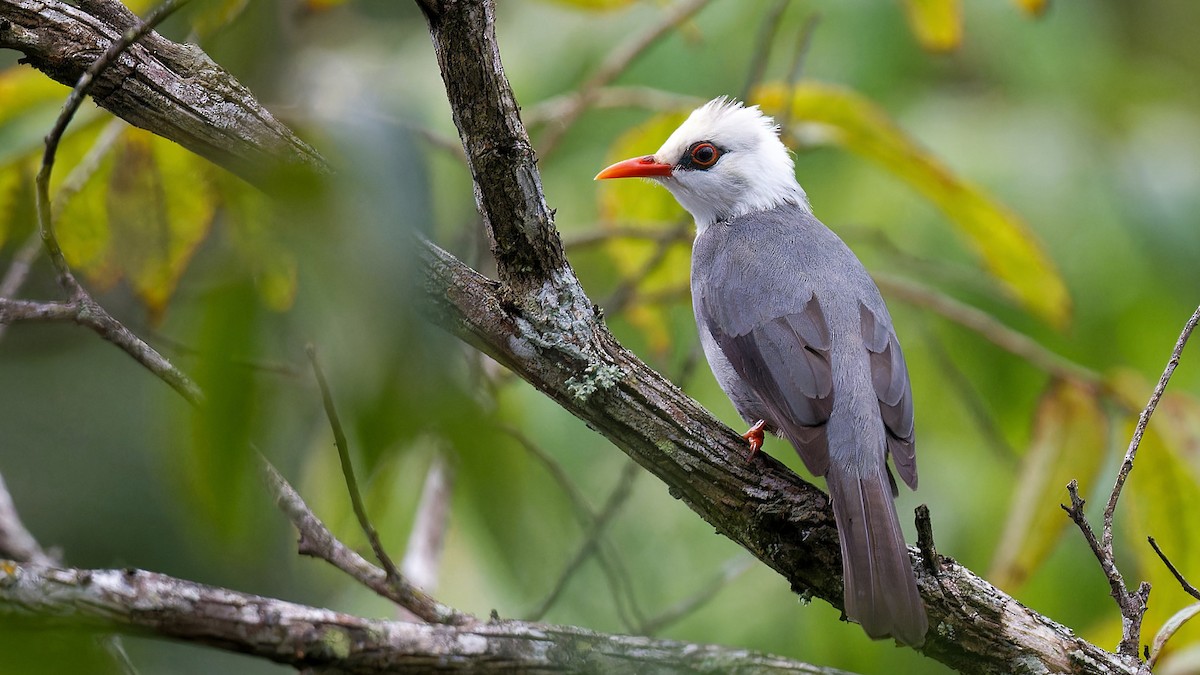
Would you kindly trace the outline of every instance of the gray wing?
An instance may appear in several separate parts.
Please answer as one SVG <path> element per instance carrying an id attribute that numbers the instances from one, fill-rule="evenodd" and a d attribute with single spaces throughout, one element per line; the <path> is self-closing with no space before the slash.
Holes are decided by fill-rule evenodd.
<path id="1" fill-rule="evenodd" d="M 824 314 L 816 297 L 810 294 L 809 299 L 798 311 L 771 318 L 757 317 L 752 305 L 724 302 L 727 298 L 703 299 L 706 326 L 739 377 L 760 399 L 773 418 L 766 421 L 786 436 L 795 446 L 807 468 L 816 475 L 826 475 L 829 463 L 829 450 L 824 427 L 832 412 L 833 386 L 830 359 L 830 333 Z"/>
<path id="2" fill-rule="evenodd" d="M 917 472 L 915 458 L 914 431 L 914 418 L 911 386 L 902 352 L 888 316 L 884 315 L 882 320 L 865 304 L 860 302 L 861 329 L 864 343 L 868 351 L 873 385 L 878 398 L 882 417 L 887 433 L 886 441 L 888 450 L 902 479 L 912 490 L 917 488 Z"/>

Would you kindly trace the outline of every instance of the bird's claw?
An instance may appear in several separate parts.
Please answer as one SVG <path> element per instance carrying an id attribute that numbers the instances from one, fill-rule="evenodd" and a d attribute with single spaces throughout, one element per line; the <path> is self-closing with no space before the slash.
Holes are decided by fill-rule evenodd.
<path id="1" fill-rule="evenodd" d="M 755 455 L 762 447 L 764 440 L 764 436 L 765 420 L 758 420 L 749 430 L 741 436 L 749 442 L 750 452 L 746 459 L 748 461 L 752 460 Z"/>

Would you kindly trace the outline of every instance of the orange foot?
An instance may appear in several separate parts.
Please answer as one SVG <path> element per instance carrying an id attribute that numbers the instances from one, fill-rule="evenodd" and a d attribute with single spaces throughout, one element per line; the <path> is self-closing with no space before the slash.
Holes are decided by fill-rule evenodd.
<path id="1" fill-rule="evenodd" d="M 745 433 L 741 436 L 749 442 L 750 452 L 745 461 L 750 461 L 761 448 L 764 441 L 764 434 L 765 420 L 760 419 Z"/>

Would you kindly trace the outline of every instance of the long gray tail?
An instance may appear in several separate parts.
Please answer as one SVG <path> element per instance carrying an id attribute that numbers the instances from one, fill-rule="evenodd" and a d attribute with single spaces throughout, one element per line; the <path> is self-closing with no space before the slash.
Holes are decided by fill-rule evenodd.
<path id="1" fill-rule="evenodd" d="M 928 625 L 926 613 L 916 585 L 908 553 L 895 508 L 892 489 L 886 466 L 880 466 L 873 476 L 850 475 L 834 461 L 826 476 L 841 544 L 845 590 L 845 612 L 848 617 L 858 622 L 869 636 L 876 639 L 892 636 L 903 643 L 917 647 L 923 644 Z"/>

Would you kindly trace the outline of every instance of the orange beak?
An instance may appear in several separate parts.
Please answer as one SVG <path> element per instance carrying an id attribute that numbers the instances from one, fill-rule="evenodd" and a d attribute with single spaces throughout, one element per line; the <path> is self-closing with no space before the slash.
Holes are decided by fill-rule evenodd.
<path id="1" fill-rule="evenodd" d="M 668 164 L 658 163 L 652 155 L 634 158 L 615 163 L 604 169 L 595 176 L 595 180 L 635 177 L 660 177 L 672 175 L 673 167 Z"/>

